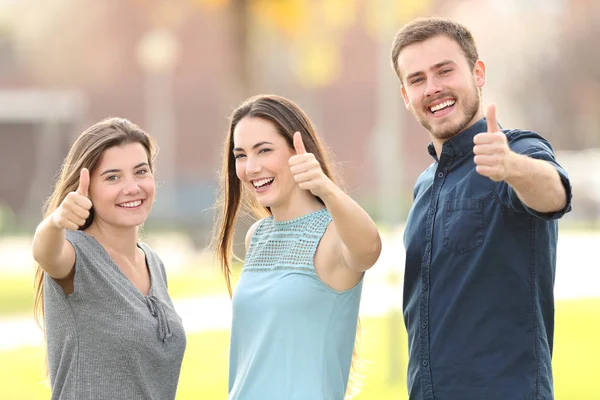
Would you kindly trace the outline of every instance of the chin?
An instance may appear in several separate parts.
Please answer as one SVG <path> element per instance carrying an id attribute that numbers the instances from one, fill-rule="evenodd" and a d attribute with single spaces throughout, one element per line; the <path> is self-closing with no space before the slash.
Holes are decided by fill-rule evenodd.
<path id="1" fill-rule="evenodd" d="M 117 224 L 123 227 L 124 228 L 132 228 L 137 227 L 144 224 L 146 221 L 148 216 L 146 215 L 142 217 L 128 218 L 127 218 L 117 221 Z"/>
<path id="2" fill-rule="evenodd" d="M 433 128 L 431 131 L 432 135 L 439 139 L 449 139 L 457 135 L 461 126 L 460 121 L 449 120 L 442 123 L 433 126 Z"/>
<path id="3" fill-rule="evenodd" d="M 273 201 L 265 200 L 258 199 L 257 201 L 260 206 L 267 208 L 273 207 L 274 203 Z"/>

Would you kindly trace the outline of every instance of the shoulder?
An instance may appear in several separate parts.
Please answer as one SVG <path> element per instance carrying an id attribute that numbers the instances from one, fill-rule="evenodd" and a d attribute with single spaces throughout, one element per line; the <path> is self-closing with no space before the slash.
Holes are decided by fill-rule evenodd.
<path id="1" fill-rule="evenodd" d="M 104 250 L 94 237 L 81 230 L 74 231 L 66 230 L 65 237 L 65 241 L 68 245 L 69 251 L 72 250 L 75 257 L 75 262 L 79 263 L 84 262 L 89 263 L 93 261 L 98 252 Z"/>
<path id="2" fill-rule="evenodd" d="M 87 242 L 86 234 L 82 231 L 78 230 L 76 231 L 68 230 L 67 228 L 65 235 L 66 240 L 74 247 L 80 245 L 82 245 L 86 240 Z"/>
<path id="3" fill-rule="evenodd" d="M 414 186 L 414 193 L 415 195 L 423 189 L 427 187 L 432 183 L 435 171 L 437 167 L 437 163 L 433 162 L 433 163 L 419 175 Z"/>
<path id="4" fill-rule="evenodd" d="M 552 154 L 555 153 L 550 142 L 541 135 L 536 132 L 530 130 L 512 129 L 510 130 L 503 130 L 507 137 L 510 148 L 515 152 L 521 154 L 525 154 L 525 155 L 537 152 L 544 152 Z"/>
<path id="5" fill-rule="evenodd" d="M 252 237 L 257 228 L 268 218 L 262 218 L 253 223 L 251 227 L 248 230 L 246 234 L 245 241 L 245 246 L 247 252 L 249 249 Z"/>
<path id="6" fill-rule="evenodd" d="M 166 272 L 164 264 L 162 260 L 153 248 L 145 242 L 139 241 L 138 246 L 143 252 L 146 258 L 147 266 L 152 269 L 157 268 L 165 281 L 166 281 Z"/>
<path id="7" fill-rule="evenodd" d="M 158 258 L 158 256 L 155 250 L 147 243 L 142 241 L 138 241 L 138 247 L 140 247 L 146 254 L 151 255 L 154 257 Z"/>
<path id="8" fill-rule="evenodd" d="M 163 263 L 156 251 L 149 245 L 145 242 L 139 241 L 138 243 L 138 247 L 142 250 L 148 259 L 148 262 L 153 262 L 158 264 L 162 266 L 164 264 Z"/>
<path id="9" fill-rule="evenodd" d="M 427 181 L 433 178 L 433 175 L 437 167 L 437 162 L 432 162 L 419 176 L 417 179 L 416 184 L 422 183 Z"/>

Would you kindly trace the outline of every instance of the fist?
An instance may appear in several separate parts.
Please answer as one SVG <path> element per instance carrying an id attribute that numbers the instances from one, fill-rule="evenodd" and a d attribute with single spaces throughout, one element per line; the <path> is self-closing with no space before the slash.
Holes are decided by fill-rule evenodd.
<path id="1" fill-rule="evenodd" d="M 506 136 L 501 130 L 497 122 L 495 104 L 488 107 L 486 115 L 487 123 L 487 132 L 477 134 L 474 138 L 474 147 L 473 152 L 475 156 L 474 161 L 476 165 L 476 171 L 480 174 L 489 178 L 494 181 L 501 181 L 506 179 L 508 175 L 510 160 L 513 154 L 509 147 Z"/>
<path id="2" fill-rule="evenodd" d="M 77 230 L 84 225 L 90 214 L 92 203 L 88 197 L 89 184 L 90 182 L 89 171 L 84 167 L 80 173 L 79 185 L 76 191 L 68 193 L 57 209 L 52 214 L 52 221 L 57 227 L 62 229 Z"/>
<path id="3" fill-rule="evenodd" d="M 319 162 L 313 154 L 306 152 L 300 132 L 295 132 L 293 141 L 296 154 L 289 159 L 290 170 L 294 179 L 298 184 L 301 189 L 308 190 L 314 195 L 321 198 L 329 192 L 332 182 L 324 173 Z"/>

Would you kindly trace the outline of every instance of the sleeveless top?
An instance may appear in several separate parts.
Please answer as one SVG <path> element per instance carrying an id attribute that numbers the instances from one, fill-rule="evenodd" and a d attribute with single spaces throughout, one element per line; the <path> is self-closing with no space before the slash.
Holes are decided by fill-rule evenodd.
<path id="1" fill-rule="evenodd" d="M 321 281 L 314 269 L 314 256 L 318 245 L 332 218 L 326 208 L 289 221 L 278 222 L 269 217 L 261 221 L 252 236 L 242 273 L 233 297 L 233 317 L 230 348 L 229 400 L 341 400 L 345 397 L 356 333 L 360 299 L 362 290 L 362 279 L 354 288 L 344 291 L 334 290 Z"/>
<path id="2" fill-rule="evenodd" d="M 186 345 L 185 331 L 168 294 L 166 273 L 162 262 L 149 246 L 142 243 L 137 244 L 145 253 L 152 286 L 145 297 L 121 271 L 101 245 L 91 236 L 81 231 L 67 231 L 66 238 L 74 247 L 76 255 L 73 293 L 67 296 L 62 287 L 46 273 L 44 279 L 44 295 L 45 321 L 52 400 L 120 399 L 137 400 L 162 400 L 175 398 L 182 361 Z"/>

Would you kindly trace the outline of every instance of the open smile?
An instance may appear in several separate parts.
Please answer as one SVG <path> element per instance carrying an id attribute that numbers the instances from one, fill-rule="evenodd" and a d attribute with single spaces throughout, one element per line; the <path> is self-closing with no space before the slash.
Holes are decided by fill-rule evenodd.
<path id="1" fill-rule="evenodd" d="M 145 201 L 145 199 L 139 199 L 137 200 L 131 201 L 118 204 L 117 205 L 118 207 L 131 210 L 135 210 L 140 208 L 141 206 Z"/>
<path id="2" fill-rule="evenodd" d="M 430 113 L 436 118 L 440 118 L 445 116 L 452 112 L 455 108 L 456 100 L 451 98 L 452 99 L 445 99 L 440 101 L 436 101 L 430 104 L 427 108 Z"/>
<path id="3" fill-rule="evenodd" d="M 274 180 L 274 178 L 270 177 L 272 178 L 264 178 L 252 180 L 251 182 L 256 192 L 263 192 L 267 190 L 272 184 Z"/>

